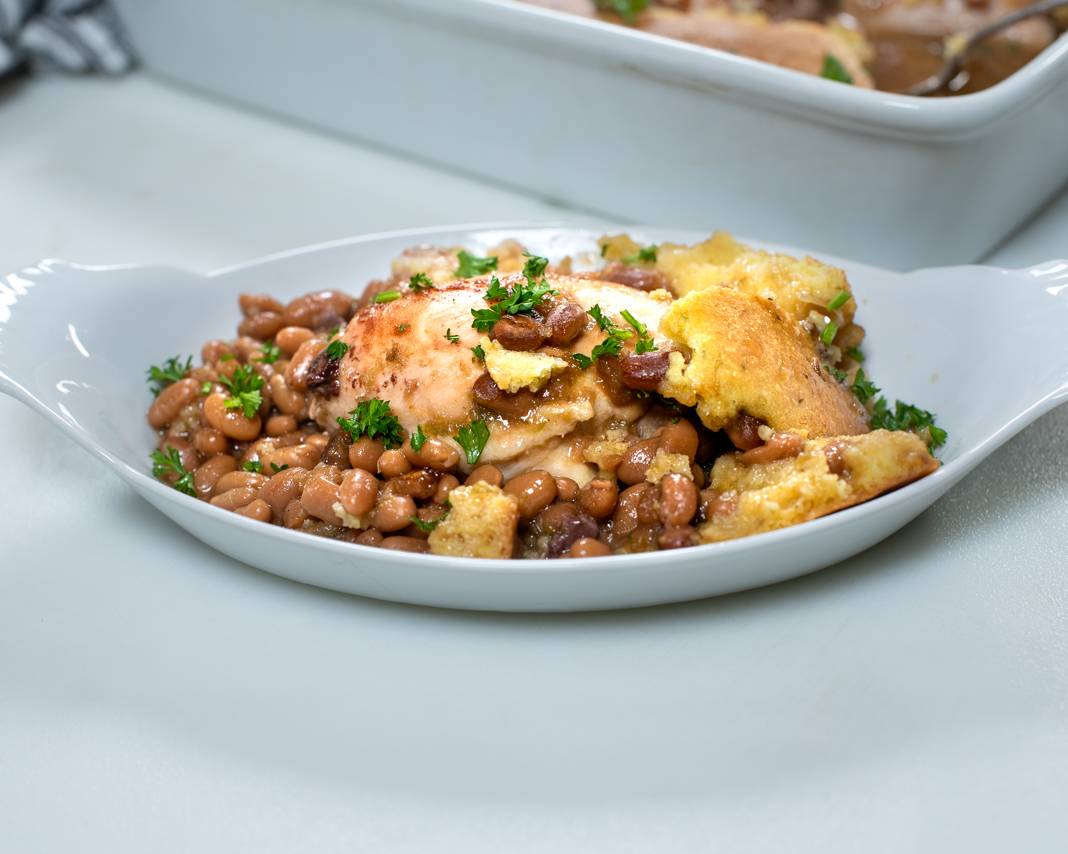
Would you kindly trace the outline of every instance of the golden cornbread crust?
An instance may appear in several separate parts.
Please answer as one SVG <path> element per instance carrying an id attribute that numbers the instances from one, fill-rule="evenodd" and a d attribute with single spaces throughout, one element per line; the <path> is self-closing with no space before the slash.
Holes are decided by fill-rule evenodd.
<path id="1" fill-rule="evenodd" d="M 452 506 L 449 513 L 429 535 L 428 543 L 432 554 L 459 557 L 498 559 L 512 558 L 518 514 L 518 503 L 514 496 L 503 494 L 499 487 L 480 482 L 469 486 L 461 486 L 452 490 L 449 497 Z"/>
<path id="2" fill-rule="evenodd" d="M 714 516 L 698 529 L 702 543 L 711 543 L 771 531 L 814 519 L 869 500 L 934 472 L 940 465 L 919 437 L 908 432 L 877 430 L 864 435 L 828 438 L 806 441 L 804 450 L 796 457 L 748 466 L 739 463 L 737 453 L 720 456 L 712 468 L 710 485 L 735 505 L 732 512 Z M 839 456 L 844 467 L 840 475 L 832 473 L 827 454 Z"/>
<path id="3" fill-rule="evenodd" d="M 696 398 L 697 413 L 706 427 L 714 431 L 726 427 L 742 412 L 763 420 L 775 430 L 792 430 L 806 437 L 853 435 L 868 432 L 868 414 L 848 388 L 823 372 L 814 345 L 797 321 L 771 300 L 742 293 L 728 287 L 713 286 L 690 292 L 669 308 L 661 318 L 660 331 L 690 356 L 690 364 L 680 373 L 668 374 L 658 391 L 685 404 Z"/>

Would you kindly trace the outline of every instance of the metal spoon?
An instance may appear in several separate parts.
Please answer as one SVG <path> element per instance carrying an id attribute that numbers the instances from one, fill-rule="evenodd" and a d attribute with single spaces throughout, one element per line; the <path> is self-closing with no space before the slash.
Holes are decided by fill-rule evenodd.
<path id="1" fill-rule="evenodd" d="M 1007 14 L 970 34 L 966 31 L 956 34 L 959 37 L 966 37 L 966 41 L 957 49 L 950 52 L 939 71 L 930 77 L 906 90 L 906 95 L 921 96 L 934 94 L 946 87 L 960 72 L 969 53 L 977 44 L 990 36 L 1023 20 L 1036 16 L 1046 14 L 1060 7 L 1068 7 L 1068 0 L 1041 0 L 1041 1 Z M 955 37 L 949 37 L 946 44 L 952 44 Z"/>

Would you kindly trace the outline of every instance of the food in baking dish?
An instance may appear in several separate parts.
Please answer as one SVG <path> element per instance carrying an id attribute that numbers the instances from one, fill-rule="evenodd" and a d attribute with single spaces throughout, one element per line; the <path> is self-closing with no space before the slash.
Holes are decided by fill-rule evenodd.
<path id="1" fill-rule="evenodd" d="M 389 278 L 369 282 L 358 299 L 338 291 L 311 292 L 284 305 L 268 296 L 242 295 L 238 338 L 205 343 L 200 367 L 176 357 L 148 372 L 158 391 L 147 418 L 159 435 L 153 474 L 192 496 L 258 521 L 369 546 L 477 558 L 575 558 L 685 547 L 775 530 L 849 507 L 929 474 L 940 465 L 930 452 L 946 439 L 929 412 L 898 402 L 891 408 L 865 374 L 852 290 L 842 271 L 819 262 L 756 251 L 719 232 L 699 245 L 640 246 L 624 234 L 601 238 L 599 256 L 551 262 L 508 240 L 480 257 L 458 247 L 413 247 L 394 260 Z"/>
<path id="2" fill-rule="evenodd" d="M 629 26 L 642 31 L 705 46 L 867 88 L 903 92 L 936 73 L 959 33 L 976 30 L 1035 0 L 521 0 L 526 3 Z M 1068 13 L 1063 11 L 1022 21 L 981 42 L 945 94 L 963 94 L 988 88 L 1024 66 L 1048 46 L 1068 24 Z"/>

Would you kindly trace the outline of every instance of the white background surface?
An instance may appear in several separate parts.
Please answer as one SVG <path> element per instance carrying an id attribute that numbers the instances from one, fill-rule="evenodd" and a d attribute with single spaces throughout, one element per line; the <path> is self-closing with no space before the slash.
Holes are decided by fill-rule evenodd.
<path id="1" fill-rule="evenodd" d="M 1068 834 L 1068 407 L 1055 411 L 1017 437 L 911 526 L 854 560 L 794 582 L 721 599 L 630 612 L 561 616 L 481 615 L 389 605 L 300 586 L 249 569 L 206 548 L 141 501 L 95 461 L 22 406 L 0 397 L 0 851 L 763 851 L 1055 851 Z M 450 222 L 575 217 L 549 205 L 194 98 L 140 76 L 120 82 L 42 80 L 0 90 L 0 266 L 5 272 L 49 256 L 86 263 L 153 262 L 206 270 L 287 248 L 363 232 Z M 1013 267 L 1068 256 L 1068 197 L 1064 196 L 992 260 Z M 1011 358 L 1042 358 L 1001 330 L 983 330 Z"/>

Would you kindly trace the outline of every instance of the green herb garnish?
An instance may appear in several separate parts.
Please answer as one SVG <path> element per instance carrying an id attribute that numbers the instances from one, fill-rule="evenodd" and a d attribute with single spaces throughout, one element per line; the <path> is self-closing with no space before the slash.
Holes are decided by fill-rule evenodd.
<path id="1" fill-rule="evenodd" d="M 598 304 L 596 304 L 586 313 L 595 319 L 601 331 L 605 331 L 614 325 L 612 321 L 604 315 L 602 310 Z"/>
<path id="2" fill-rule="evenodd" d="M 477 420 L 472 422 L 467 426 L 459 428 L 458 435 L 452 437 L 464 450 L 468 464 L 473 466 L 477 463 L 490 435 L 488 428 L 484 420 Z"/>
<path id="3" fill-rule="evenodd" d="M 191 369 L 192 357 L 189 357 L 183 366 L 180 361 L 180 357 L 176 356 L 163 363 L 162 367 L 152 366 L 147 370 L 148 377 L 147 382 L 157 384 L 153 391 L 156 396 L 166 387 L 182 379 L 185 373 Z"/>
<path id="4" fill-rule="evenodd" d="M 456 277 L 463 279 L 479 276 L 497 269 L 498 257 L 478 257 L 462 249 L 458 254 L 459 265 L 455 272 Z"/>
<path id="5" fill-rule="evenodd" d="M 483 361 L 485 360 L 485 353 L 483 348 L 480 343 L 474 347 L 470 348 L 475 357 Z"/>
<path id="6" fill-rule="evenodd" d="M 852 296 L 848 291 L 842 290 L 828 303 L 827 310 L 833 311 L 838 309 L 844 305 Z"/>
<path id="7" fill-rule="evenodd" d="M 595 0 L 596 6 L 602 10 L 618 13 L 626 25 L 634 25 L 637 14 L 644 10 L 648 5 L 649 0 Z"/>
<path id="8" fill-rule="evenodd" d="M 413 291 L 418 292 L 430 289 L 435 289 L 434 283 L 428 276 L 423 273 L 416 273 L 410 277 L 409 287 Z"/>
<path id="9" fill-rule="evenodd" d="M 620 314 L 624 319 L 635 331 L 638 337 L 635 347 L 635 353 L 643 353 L 658 350 L 648 332 L 646 325 L 637 320 L 628 310 L 624 309 Z"/>
<path id="10" fill-rule="evenodd" d="M 388 303 L 400 298 L 402 292 L 394 290 L 389 290 L 380 292 L 375 296 L 374 301 L 376 303 Z"/>
<path id="11" fill-rule="evenodd" d="M 267 364 L 273 364 L 281 357 L 282 351 L 274 343 L 269 343 L 262 348 L 261 356 L 253 360 L 255 361 Z"/>
<path id="12" fill-rule="evenodd" d="M 421 425 L 417 425 L 416 432 L 410 436 L 410 444 L 413 450 L 417 453 L 421 450 L 427 439 Z"/>
<path id="13" fill-rule="evenodd" d="M 928 448 L 932 450 L 944 444 L 947 437 L 946 431 L 934 425 L 935 417 L 929 412 L 896 400 L 894 412 L 890 412 L 889 408 L 884 398 L 880 397 L 873 405 L 871 424 L 872 429 L 882 429 L 900 431 L 907 431 L 919 433 L 926 430 L 929 437 Z"/>
<path id="14" fill-rule="evenodd" d="M 339 360 L 345 355 L 349 348 L 349 346 L 339 339 L 330 343 L 325 350 L 327 357 L 334 360 Z"/>
<path id="15" fill-rule="evenodd" d="M 230 392 L 231 396 L 225 400 L 226 409 L 242 409 L 244 416 L 249 419 L 253 417 L 262 404 L 262 397 L 259 390 L 266 384 L 266 380 L 257 374 L 249 367 L 240 366 L 235 369 L 233 379 L 228 379 L 224 376 L 220 376 L 219 380 Z"/>
<path id="16" fill-rule="evenodd" d="M 838 330 L 837 324 L 833 321 L 828 321 L 820 336 L 820 341 L 826 345 L 830 346 Z"/>
<path id="17" fill-rule="evenodd" d="M 503 315 L 528 314 L 541 303 L 545 296 L 556 293 L 544 278 L 537 282 L 537 276 L 543 273 L 547 260 L 536 256 L 531 256 L 524 269 L 525 283 L 517 283 L 510 292 L 494 275 L 483 299 L 487 301 L 497 300 L 496 304 L 487 309 L 471 309 L 473 319 L 472 327 L 481 332 L 488 332 Z"/>
<path id="18" fill-rule="evenodd" d="M 205 381 L 201 387 L 201 394 L 206 395 L 210 393 L 212 389 L 212 383 L 209 381 Z"/>
<path id="19" fill-rule="evenodd" d="M 864 363 L 865 358 L 861 351 L 856 347 L 850 347 L 845 351 L 845 355 L 860 363 Z"/>
<path id="20" fill-rule="evenodd" d="M 389 401 L 374 398 L 359 403 L 355 409 L 350 411 L 351 419 L 340 417 L 336 419 L 343 429 L 348 431 L 354 442 L 363 436 L 381 440 L 387 449 L 394 449 L 400 447 L 402 441 L 400 421 L 391 413 Z"/>
<path id="21" fill-rule="evenodd" d="M 224 362 L 235 359 L 236 355 L 232 353 L 228 353 L 221 356 L 219 360 L 220 362 Z"/>
<path id="22" fill-rule="evenodd" d="M 847 374 L 834 368 L 823 362 L 823 367 L 838 383 L 844 383 L 847 379 Z"/>
<path id="23" fill-rule="evenodd" d="M 447 340 L 454 344 L 458 343 L 461 337 L 457 334 L 451 334 L 451 328 L 447 328 L 445 336 Z"/>
<path id="24" fill-rule="evenodd" d="M 639 262 L 654 263 L 657 261 L 657 247 L 655 244 L 643 248 L 633 255 L 621 259 L 623 264 L 631 264 Z"/>
<path id="25" fill-rule="evenodd" d="M 402 324 L 397 327 L 397 333 L 402 333 L 409 328 L 410 328 L 411 324 Z"/>
<path id="26" fill-rule="evenodd" d="M 415 516 L 410 516 L 410 521 L 421 531 L 428 533 L 434 531 L 441 521 L 442 521 L 447 517 L 448 512 L 440 517 L 429 521 L 420 519 Z"/>
<path id="27" fill-rule="evenodd" d="M 284 470 L 289 468 L 289 464 L 284 464 L 280 466 L 273 462 L 270 464 L 274 474 L 276 474 Z"/>
<path id="28" fill-rule="evenodd" d="M 179 452 L 169 445 L 167 445 L 167 455 L 157 450 L 152 452 L 150 456 L 153 462 L 152 474 L 154 478 L 159 478 L 169 472 L 173 472 L 179 475 L 172 487 L 190 496 L 196 497 L 196 492 L 193 482 L 193 473 L 185 470 L 182 464 Z"/>
<path id="29" fill-rule="evenodd" d="M 858 369 L 854 380 L 851 387 L 852 392 L 861 403 L 865 403 L 881 391 L 869 380 L 865 376 L 863 369 Z"/>
<path id="30" fill-rule="evenodd" d="M 825 53 L 824 55 L 823 64 L 820 76 L 826 79 L 847 84 L 853 84 L 853 79 L 840 61 L 833 54 Z"/>
<path id="31" fill-rule="evenodd" d="M 246 472 L 262 473 L 263 463 L 259 461 L 248 461 L 243 463 L 242 462 L 242 467 Z"/>
<path id="32" fill-rule="evenodd" d="M 595 304 L 587 313 L 594 318 L 601 330 L 607 332 L 608 336 L 602 342 L 595 346 L 588 357 L 579 353 L 574 353 L 571 357 L 582 369 L 586 369 L 602 356 L 618 356 L 624 343 L 635 334 L 615 324 L 609 317 L 605 316 L 599 305 Z M 643 349 L 636 352 L 646 352 L 655 348 L 645 326 L 635 319 L 628 311 L 624 310 L 623 314 L 628 323 L 632 325 L 640 336 L 639 345 L 644 340 Z"/>

